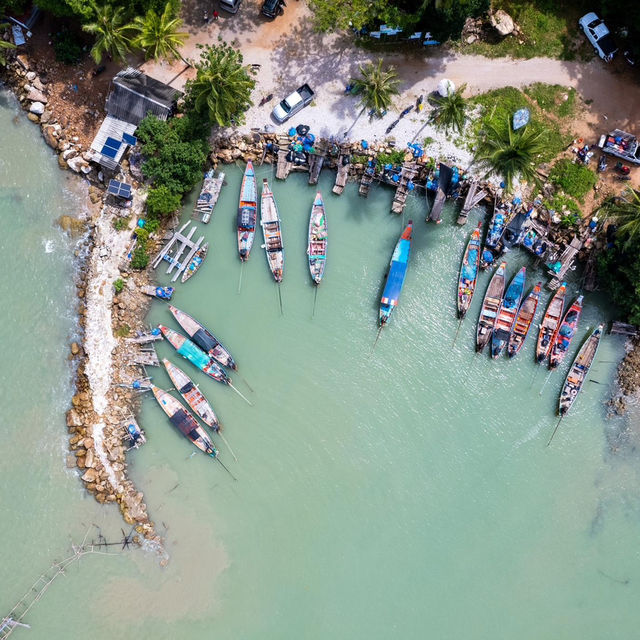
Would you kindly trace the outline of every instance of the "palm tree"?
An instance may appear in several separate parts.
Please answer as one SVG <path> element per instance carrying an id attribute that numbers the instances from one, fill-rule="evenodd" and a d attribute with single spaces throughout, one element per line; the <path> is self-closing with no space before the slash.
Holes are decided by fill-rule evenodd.
<path id="1" fill-rule="evenodd" d="M 626 236 L 625 247 L 629 247 L 634 239 L 640 234 L 640 191 L 632 188 L 627 188 L 621 195 L 609 197 L 603 204 L 601 208 L 607 215 L 615 219 L 618 224 L 618 233 L 623 236 Z"/>
<path id="2" fill-rule="evenodd" d="M 241 53 L 225 43 L 216 46 L 206 45 L 199 61 L 196 65 L 197 71 L 196 78 L 187 84 L 186 102 L 192 104 L 199 113 L 206 114 L 211 122 L 220 126 L 229 126 L 233 123 L 241 123 L 244 119 L 243 113 L 251 106 L 250 94 L 256 84 L 247 66 L 243 66 L 243 58 Z"/>
<path id="3" fill-rule="evenodd" d="M 398 86 L 400 82 L 394 67 L 390 66 L 386 69 L 382 69 L 383 61 L 380 57 L 377 64 L 370 62 L 363 66 L 359 66 L 361 77 L 349 80 L 352 86 L 351 93 L 359 96 L 362 108 L 349 130 L 350 131 L 365 110 L 373 110 L 374 114 L 379 114 L 389 108 L 393 97 L 399 93 Z"/>
<path id="4" fill-rule="evenodd" d="M 465 83 L 456 90 L 449 93 L 445 96 L 438 96 L 434 98 L 435 108 L 431 116 L 432 121 L 439 127 L 444 128 L 447 133 L 450 128 L 459 133 L 461 133 L 464 127 L 466 119 L 467 101 L 462 95 L 466 87 Z"/>
<path id="5" fill-rule="evenodd" d="M 15 44 L 4 40 L 5 39 L 0 38 L 0 66 L 6 66 L 6 58 L 4 54 L 3 49 L 14 49 L 16 48 Z M 8 24 L 0 24 L 0 30 L 1 30 L 9 26 Z"/>
<path id="6" fill-rule="evenodd" d="M 89 4 L 96 17 L 95 22 L 82 26 L 83 30 L 96 36 L 96 40 L 90 52 L 96 64 L 100 63 L 105 54 L 110 58 L 124 61 L 126 55 L 129 51 L 130 39 L 127 34 L 131 29 L 130 25 L 124 24 L 125 19 L 123 6 L 115 8 L 108 4 L 101 7 L 97 6 L 94 0 L 90 0 Z"/>
<path id="7" fill-rule="evenodd" d="M 169 60 L 181 58 L 186 64 L 190 64 L 181 56 L 179 49 L 188 37 L 188 33 L 178 31 L 184 22 L 180 18 L 175 16 L 172 5 L 168 1 L 161 16 L 153 10 L 149 10 L 144 17 L 136 16 L 130 27 L 139 34 L 132 40 L 132 44 L 144 51 L 146 59 L 154 59 L 163 58 Z"/>
<path id="8" fill-rule="evenodd" d="M 547 133 L 545 130 L 535 131 L 526 127 L 520 132 L 512 131 L 510 124 L 507 120 L 506 128 L 498 128 L 492 125 L 488 125 L 484 137 L 479 144 L 476 161 L 488 168 L 488 173 L 494 172 L 502 176 L 506 183 L 508 192 L 512 189 L 513 181 L 516 177 L 524 181 L 538 181 L 535 162 L 537 156 L 545 150 Z"/>

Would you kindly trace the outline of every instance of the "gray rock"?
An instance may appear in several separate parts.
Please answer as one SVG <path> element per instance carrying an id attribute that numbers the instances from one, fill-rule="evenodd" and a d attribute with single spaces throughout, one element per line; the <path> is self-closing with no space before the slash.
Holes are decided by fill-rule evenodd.
<path id="1" fill-rule="evenodd" d="M 67 160 L 71 158 L 76 155 L 77 155 L 77 152 L 75 148 L 68 148 L 62 153 L 63 159 Z"/>
<path id="2" fill-rule="evenodd" d="M 43 92 L 38 90 L 34 87 L 30 87 L 27 93 L 27 99 L 34 102 L 40 102 L 46 104 L 48 101 L 47 97 L 45 96 Z"/>
<path id="3" fill-rule="evenodd" d="M 27 118 L 31 121 L 35 123 L 38 123 L 40 120 L 39 116 L 33 113 L 28 113 L 27 116 Z"/>
<path id="4" fill-rule="evenodd" d="M 44 113 L 45 108 L 43 103 L 37 101 L 32 103 L 29 109 L 30 112 L 40 116 Z"/>
<path id="5" fill-rule="evenodd" d="M 83 167 L 87 166 L 86 162 L 81 156 L 77 156 L 66 160 L 66 163 L 71 170 L 77 173 L 80 173 Z"/>
<path id="6" fill-rule="evenodd" d="M 32 82 L 33 86 L 38 90 L 40 91 L 44 91 L 44 85 L 42 81 L 37 77 L 35 77 Z"/>
<path id="7" fill-rule="evenodd" d="M 490 23 L 499 34 L 503 36 L 508 35 L 514 31 L 515 25 L 513 19 L 503 9 L 499 9 L 490 15 Z"/>
<path id="8" fill-rule="evenodd" d="M 26 73 L 26 76 L 27 80 L 31 82 L 37 77 L 35 72 L 34 71 L 30 71 Z"/>
<path id="9" fill-rule="evenodd" d="M 53 115 L 51 111 L 47 110 L 45 110 L 41 117 L 41 122 L 44 124 L 48 123 Z"/>

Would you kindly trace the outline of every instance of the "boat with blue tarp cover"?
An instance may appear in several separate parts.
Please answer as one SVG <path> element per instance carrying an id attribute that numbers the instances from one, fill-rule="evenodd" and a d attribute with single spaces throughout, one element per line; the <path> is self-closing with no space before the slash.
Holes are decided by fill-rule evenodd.
<path id="1" fill-rule="evenodd" d="M 471 304 L 476 287 L 480 257 L 482 222 L 479 222 L 477 227 L 473 232 L 465 250 L 462 261 L 461 266 L 458 284 L 458 294 L 457 298 L 458 318 L 463 319 Z"/>
<path id="2" fill-rule="evenodd" d="M 499 202 L 496 200 L 494 206 L 494 211 L 488 228 L 482 255 L 481 266 L 484 270 L 495 262 L 497 247 L 500 240 L 511 215 L 512 207 L 510 203 Z"/>
<path id="3" fill-rule="evenodd" d="M 157 326 L 169 343 L 176 349 L 177 353 L 186 359 L 208 376 L 217 381 L 227 385 L 231 382 L 229 378 L 213 358 L 208 355 L 193 342 L 179 333 L 163 325 Z"/>
<path id="4" fill-rule="evenodd" d="M 243 262 L 249 259 L 251 249 L 255 238 L 257 218 L 257 188 L 255 174 L 252 162 L 248 161 L 244 174 L 240 191 L 239 206 L 237 216 L 237 238 L 239 257 Z"/>
<path id="5" fill-rule="evenodd" d="M 499 357 L 510 338 L 518 311 L 523 295 L 526 276 L 526 268 L 522 267 L 512 279 L 506 291 L 499 309 L 494 326 L 492 337 L 491 352 L 491 357 L 495 359 Z"/>
<path id="6" fill-rule="evenodd" d="M 581 294 L 568 310 L 554 338 L 549 359 L 549 368 L 553 370 L 562 363 L 567 353 L 577 328 L 582 311 L 583 296 Z"/>
<path id="7" fill-rule="evenodd" d="M 209 247 L 209 243 L 204 243 L 194 255 L 184 270 L 181 278 L 181 282 L 184 283 L 192 277 L 199 270 L 207 255 Z"/>
<path id="8" fill-rule="evenodd" d="M 382 328 L 388 321 L 392 311 L 398 304 L 399 297 L 403 287 L 409 262 L 412 233 L 412 222 L 410 219 L 407 225 L 400 237 L 393 252 L 387 277 L 381 300 L 379 312 L 379 323 Z"/>
<path id="9" fill-rule="evenodd" d="M 169 309 L 175 319 L 197 346 L 212 358 L 222 365 L 233 370 L 237 370 L 237 366 L 229 351 L 222 344 L 207 328 L 190 315 L 169 304 Z"/>
<path id="10" fill-rule="evenodd" d="M 531 208 L 526 211 L 524 209 L 520 209 L 513 217 L 506 227 L 502 236 L 502 251 L 505 252 L 522 243 L 526 230 L 524 225 L 531 215 L 533 208 Z"/>
<path id="11" fill-rule="evenodd" d="M 502 261 L 492 278 L 487 289 L 482 305 L 477 327 L 476 348 L 476 352 L 482 352 L 492 336 L 493 329 L 504 291 L 506 262 Z"/>
<path id="12" fill-rule="evenodd" d="M 141 287 L 142 292 L 152 297 L 155 297 L 162 300 L 171 300 L 172 296 L 174 292 L 174 288 L 169 286 L 159 286 L 145 285 Z"/>

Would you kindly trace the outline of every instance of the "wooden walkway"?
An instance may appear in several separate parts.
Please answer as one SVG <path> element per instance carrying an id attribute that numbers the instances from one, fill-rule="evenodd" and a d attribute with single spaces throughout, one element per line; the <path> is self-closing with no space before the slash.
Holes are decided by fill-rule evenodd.
<path id="1" fill-rule="evenodd" d="M 375 169 L 374 167 L 370 167 L 366 166 L 364 170 L 359 187 L 359 195 L 367 198 L 369 193 L 370 187 L 374 179 Z"/>
<path id="2" fill-rule="evenodd" d="M 483 200 L 488 194 L 487 190 L 482 189 L 478 192 L 479 183 L 478 179 L 473 179 L 469 185 L 469 188 L 461 211 L 457 220 L 457 224 L 462 225 L 466 224 L 469 212 Z"/>
<path id="3" fill-rule="evenodd" d="M 319 177 L 325 161 L 327 152 L 327 145 L 324 141 L 317 146 L 314 154 L 310 154 L 309 159 L 309 178 L 308 183 L 311 185 L 315 185 L 318 183 Z"/>
<path id="4" fill-rule="evenodd" d="M 638 329 L 636 326 L 620 322 L 614 321 L 611 326 L 610 334 L 614 334 L 621 335 L 629 337 L 635 337 L 638 333 Z"/>
<path id="5" fill-rule="evenodd" d="M 200 247 L 205 238 L 202 235 L 197 241 L 193 242 L 192 238 L 196 230 L 195 225 L 185 237 L 182 232 L 192 221 L 187 221 L 171 238 L 159 253 L 155 257 L 152 263 L 152 268 L 156 269 L 163 260 L 169 263 L 166 273 L 169 274 L 176 268 L 176 271 L 172 278 L 172 282 L 175 282 L 184 270 Z M 189 251 L 182 262 L 180 260 L 182 255 L 187 248 Z M 175 251 L 171 254 L 172 249 Z"/>
<path id="6" fill-rule="evenodd" d="M 282 180 L 286 180 L 292 168 L 293 164 L 286 159 L 286 158 L 289 153 L 289 146 L 291 142 L 288 135 L 280 134 L 277 143 L 279 147 L 277 158 L 276 178 Z"/>
<path id="7" fill-rule="evenodd" d="M 552 279 L 547 286 L 550 290 L 556 290 L 564 280 L 564 277 L 566 273 L 573 265 L 576 256 L 582 247 L 583 244 L 581 239 L 576 236 L 572 239 L 570 243 L 565 249 L 557 261 L 561 263 L 560 270 L 557 272 L 550 268 L 548 272 L 552 277 Z"/>
<path id="8" fill-rule="evenodd" d="M 348 178 L 350 167 L 350 160 L 345 165 L 343 161 L 349 159 L 350 144 L 343 144 L 340 148 L 340 152 L 337 163 L 337 173 L 335 183 L 332 192 L 340 196 L 342 194 Z"/>
<path id="9" fill-rule="evenodd" d="M 418 171 L 415 161 L 412 160 L 403 164 L 400 173 L 400 178 L 391 207 L 391 212 L 397 214 L 402 214 L 406 204 L 406 200 L 409 192 L 408 185 L 409 181 L 415 177 Z"/>

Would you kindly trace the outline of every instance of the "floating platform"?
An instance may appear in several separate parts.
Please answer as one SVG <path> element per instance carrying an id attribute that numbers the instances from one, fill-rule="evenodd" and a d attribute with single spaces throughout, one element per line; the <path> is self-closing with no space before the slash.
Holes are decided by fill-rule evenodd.
<path id="1" fill-rule="evenodd" d="M 195 225 L 186 236 L 182 233 L 192 221 L 187 221 L 171 238 L 159 253 L 155 257 L 152 263 L 152 268 L 156 269 L 163 260 L 170 264 L 166 272 L 168 275 L 175 269 L 175 273 L 172 278 L 172 282 L 176 281 L 199 249 L 204 241 L 204 236 L 202 236 L 196 241 L 191 241 L 196 231 Z M 182 254 L 188 249 L 186 257 L 181 261 Z"/>

